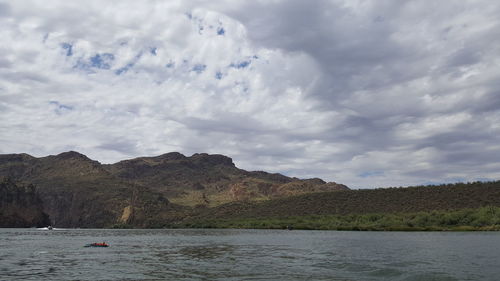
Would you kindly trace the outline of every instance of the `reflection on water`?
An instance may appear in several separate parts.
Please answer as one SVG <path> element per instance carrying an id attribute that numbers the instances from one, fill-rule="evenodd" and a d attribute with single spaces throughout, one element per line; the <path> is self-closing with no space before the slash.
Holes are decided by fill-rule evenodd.
<path id="1" fill-rule="evenodd" d="M 244 230 L 72 230 L 42 231 L 34 229 L 0 229 L 0 280 L 39 280 L 43 278 L 50 280 L 406 280 L 498 280 L 500 270 L 497 265 L 500 254 L 500 235 L 496 233 L 454 233 L 354 232 Z M 83 248 L 85 244 L 104 241 L 110 244 L 110 248 Z"/>

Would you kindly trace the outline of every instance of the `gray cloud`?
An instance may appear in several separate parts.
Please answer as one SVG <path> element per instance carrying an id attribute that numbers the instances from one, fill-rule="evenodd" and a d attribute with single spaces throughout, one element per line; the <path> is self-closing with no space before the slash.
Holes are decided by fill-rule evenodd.
<path id="1" fill-rule="evenodd" d="M 5 17 L 9 16 L 11 11 L 10 10 L 10 6 L 6 3 L 0 2 L 0 17 Z"/>
<path id="2" fill-rule="evenodd" d="M 433 11 L 429 13 L 429 2 L 407 1 L 403 2 L 387 1 L 367 2 L 363 7 L 337 2 L 322 1 L 302 2 L 279 1 L 265 7 L 249 4 L 245 9 L 228 11 L 236 18 L 242 21 L 249 30 L 249 35 L 254 41 L 263 46 L 283 49 L 290 52 L 305 52 L 319 62 L 324 72 L 320 85 L 311 94 L 313 98 L 320 100 L 322 110 L 334 109 L 346 113 L 346 118 L 334 129 L 325 133 L 322 139 L 332 143 L 352 141 L 352 148 L 344 151 L 342 159 L 375 151 L 388 151 L 393 147 L 405 146 L 408 152 L 431 147 L 443 156 L 440 162 L 430 162 L 427 169 L 419 171 L 420 178 L 440 178 L 446 182 L 445 172 L 434 173 L 438 165 L 455 162 L 492 163 L 495 157 L 488 157 L 482 153 L 485 145 L 496 143 L 496 130 L 487 129 L 489 121 L 484 120 L 485 115 L 497 116 L 500 107 L 497 101 L 498 84 L 493 76 L 480 78 L 483 66 L 499 74 L 492 61 L 498 61 L 498 38 L 499 22 L 494 15 L 499 9 L 499 5 L 490 5 L 480 12 L 470 12 L 481 4 L 455 5 L 448 3 L 432 4 Z M 445 121 L 461 113 L 470 113 L 472 120 L 454 128 L 440 128 L 439 123 L 429 130 L 421 129 L 421 135 L 406 139 L 396 136 L 404 125 L 433 123 L 431 116 Z M 464 172 L 465 178 L 477 177 L 481 172 L 479 168 L 472 173 Z M 450 147 L 450 142 L 467 142 L 468 146 Z M 462 79 L 476 72 L 466 83 Z M 472 170 L 461 165 L 461 170 Z M 415 182 L 419 180 L 414 174 Z"/>
<path id="3" fill-rule="evenodd" d="M 0 68 L 8 68 L 12 65 L 10 61 L 4 58 L 0 58 Z"/>
<path id="4" fill-rule="evenodd" d="M 137 143 L 133 141 L 128 140 L 121 138 L 123 139 L 115 139 L 110 142 L 103 143 L 95 147 L 98 149 L 116 151 L 120 153 L 131 155 L 135 155 L 140 152 L 138 151 L 137 150 Z"/>
<path id="5" fill-rule="evenodd" d="M 187 154 L 199 152 L 220 153 L 230 156 L 243 168 L 285 173 L 291 176 L 318 177 L 344 183 L 352 187 L 369 187 L 499 178 L 500 88 L 499 48 L 500 44 L 499 5 L 492 1 L 460 2 L 412 1 L 178 1 L 122 2 L 113 6 L 90 0 L 86 6 L 54 0 L 42 5 L 35 1 L 19 1 L 0 5 L 0 36 L 5 39 L 0 62 L 0 132 L 2 152 L 26 152 L 39 155 L 70 149 L 80 151 L 102 162 L 112 162 L 131 157 L 177 151 Z M 108 60 L 99 60 L 105 53 Z"/>

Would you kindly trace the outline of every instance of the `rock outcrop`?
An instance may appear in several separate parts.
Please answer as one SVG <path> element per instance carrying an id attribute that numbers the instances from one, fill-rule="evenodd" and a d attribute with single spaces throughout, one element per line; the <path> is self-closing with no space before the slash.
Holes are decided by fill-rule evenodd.
<path id="1" fill-rule="evenodd" d="M 40 227 L 49 225 L 50 221 L 48 215 L 43 212 L 43 205 L 41 200 L 36 191 L 36 189 L 32 184 L 27 185 L 17 184 L 10 178 L 0 178 L 0 227 Z"/>

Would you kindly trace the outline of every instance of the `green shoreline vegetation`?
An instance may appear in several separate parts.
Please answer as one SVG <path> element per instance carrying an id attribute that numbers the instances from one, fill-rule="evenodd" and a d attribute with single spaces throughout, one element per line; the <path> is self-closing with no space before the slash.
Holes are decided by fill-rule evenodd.
<path id="1" fill-rule="evenodd" d="M 382 213 L 338 215 L 319 215 L 269 218 L 246 218 L 224 219 L 211 219 L 187 221 L 180 223 L 163 226 L 169 228 L 225 228 L 248 229 L 285 229 L 288 227 L 299 230 L 341 230 L 364 231 L 500 231 L 500 207 L 490 206 L 472 209 L 466 209 L 450 211 L 435 211 L 408 213 L 380 214 Z"/>

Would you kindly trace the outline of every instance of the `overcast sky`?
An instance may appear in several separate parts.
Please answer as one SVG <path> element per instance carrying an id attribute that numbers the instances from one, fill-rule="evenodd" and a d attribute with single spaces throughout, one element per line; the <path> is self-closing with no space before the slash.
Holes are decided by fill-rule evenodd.
<path id="1" fill-rule="evenodd" d="M 500 179 L 500 4 L 496 1 L 334 1 L 287 0 L 247 1 L 126 1 L 0 0 L 0 153 L 27 153 L 40 157 L 73 149 L 105 164 L 140 156 L 152 156 L 174 151 L 189 155 L 198 152 L 216 153 L 230 156 L 238 167 L 250 170 L 261 170 L 299 177 L 316 177 L 345 184 L 353 188 L 367 188 L 464 181 Z"/>

